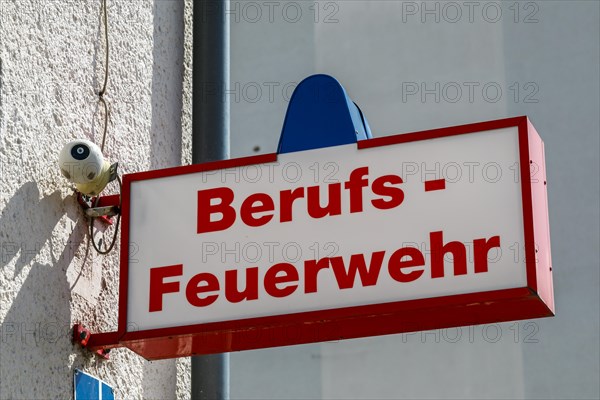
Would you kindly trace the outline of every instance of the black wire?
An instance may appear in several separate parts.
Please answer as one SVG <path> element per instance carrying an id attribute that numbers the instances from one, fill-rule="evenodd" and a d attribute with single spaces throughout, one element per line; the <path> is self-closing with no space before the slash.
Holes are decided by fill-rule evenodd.
<path id="1" fill-rule="evenodd" d="M 107 0 L 103 0 L 103 7 L 105 42 L 105 67 L 104 80 L 102 88 L 98 94 L 99 96 L 99 101 L 103 104 L 105 113 L 105 119 L 104 128 L 102 140 L 101 145 L 101 151 L 104 152 L 105 143 L 107 131 L 108 119 L 108 107 L 106 102 L 103 97 L 106 92 L 108 80 L 109 68 L 109 48 L 108 31 Z"/>
<path id="2" fill-rule="evenodd" d="M 113 248 L 116 242 L 117 235 L 119 230 L 121 215 L 121 207 L 122 197 L 123 196 L 119 195 L 119 212 L 117 215 L 117 220 L 115 225 L 115 229 L 110 246 L 105 250 L 100 250 L 95 241 L 94 240 L 93 229 L 94 225 L 95 217 L 90 217 L 90 233 L 91 241 L 95 250 L 100 254 L 104 255 L 109 253 Z M 119 184 L 119 193 L 123 192 L 122 191 L 122 182 L 119 176 L 117 176 L 117 180 Z M 99 200 L 99 196 L 98 196 L 94 205 L 96 207 Z"/>
<path id="3" fill-rule="evenodd" d="M 106 138 L 108 123 L 108 106 L 104 98 L 101 96 L 100 98 L 99 96 L 99 101 L 103 104 L 104 108 L 104 126 L 102 140 L 101 148 L 101 152 L 104 153 L 104 147 Z"/>
<path id="4" fill-rule="evenodd" d="M 109 49 L 108 26 L 107 4 L 107 0 L 102 0 L 105 44 L 105 61 L 104 65 L 105 69 L 104 74 L 104 79 L 102 88 L 98 94 L 100 103 L 102 103 L 104 110 L 104 126 L 101 147 L 101 152 L 104 153 L 108 124 L 108 106 L 104 96 L 106 92 L 109 72 Z M 120 216 L 121 202 L 121 198 L 120 196 L 119 205 L 119 212 L 117 215 L 117 220 L 115 226 L 115 230 L 109 247 L 105 250 L 101 250 L 94 240 L 94 225 L 95 217 L 90 217 L 90 230 L 89 228 L 90 239 L 95 250 L 100 254 L 108 254 L 113 248 L 115 244 L 120 224 L 121 214 Z M 119 194 L 122 190 L 122 183 L 120 177 L 116 176 L 119 184 Z M 97 206 L 100 197 L 98 193 L 94 206 L 95 208 Z"/>

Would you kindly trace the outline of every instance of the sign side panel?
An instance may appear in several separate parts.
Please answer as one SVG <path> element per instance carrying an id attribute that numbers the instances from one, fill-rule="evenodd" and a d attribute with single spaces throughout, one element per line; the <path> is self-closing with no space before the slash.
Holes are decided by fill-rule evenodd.
<path id="1" fill-rule="evenodd" d="M 544 148 L 544 144 L 536 130 L 529 120 L 527 121 L 528 129 L 529 153 L 532 161 L 531 182 L 532 204 L 533 223 L 536 257 L 537 293 L 554 314 L 554 301 L 550 234 L 547 191 L 547 183 Z"/>
<path id="2" fill-rule="evenodd" d="M 531 187 L 531 174 L 533 162 L 530 157 L 529 148 L 529 141 L 527 125 L 527 119 L 524 118 L 519 121 L 518 129 L 519 135 L 519 158 L 518 162 L 520 174 L 519 182 L 521 186 L 522 200 L 522 211 L 524 239 L 520 244 L 517 251 L 517 257 L 523 257 L 526 264 L 527 280 L 527 285 L 533 292 L 537 292 L 537 279 L 535 258 L 536 260 L 533 224 L 533 211 Z"/>

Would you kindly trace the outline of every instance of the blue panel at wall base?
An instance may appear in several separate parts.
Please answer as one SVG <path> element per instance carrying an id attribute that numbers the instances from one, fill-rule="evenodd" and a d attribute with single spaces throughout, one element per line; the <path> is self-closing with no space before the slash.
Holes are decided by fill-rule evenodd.
<path id="1" fill-rule="evenodd" d="M 286 115 L 278 147 L 278 153 L 285 153 L 348 144 L 371 138 L 370 128 L 366 119 L 356 104 L 352 102 L 339 82 L 331 76 L 321 74 L 311 76 L 303 80 L 296 88 L 291 98 Z"/>
<path id="2" fill-rule="evenodd" d="M 77 369 L 74 372 L 74 400 L 114 400 L 114 391 L 109 385 L 99 379 Z"/>
<path id="3" fill-rule="evenodd" d="M 105 383 L 102 382 L 101 385 L 102 400 L 113 400 L 115 399 L 113 389 Z"/>

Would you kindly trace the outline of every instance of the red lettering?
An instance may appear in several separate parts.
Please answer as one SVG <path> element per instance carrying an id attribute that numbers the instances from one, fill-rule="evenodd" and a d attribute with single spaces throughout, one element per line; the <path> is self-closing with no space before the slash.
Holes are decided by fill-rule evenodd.
<path id="1" fill-rule="evenodd" d="M 181 264 L 175 265 L 152 268 L 150 270 L 150 282 L 149 305 L 149 312 L 161 311 L 163 306 L 163 295 L 167 293 L 175 293 L 179 291 L 179 282 L 164 282 L 164 278 L 169 277 L 181 276 L 183 272 L 183 265 Z"/>
<path id="2" fill-rule="evenodd" d="M 320 270 L 329 268 L 329 258 L 324 258 L 317 261 L 315 260 L 311 260 L 305 261 L 305 293 L 312 293 L 317 292 L 317 275 Z"/>
<path id="3" fill-rule="evenodd" d="M 293 190 L 286 190 L 280 192 L 280 222 L 287 222 L 292 221 L 293 211 L 293 204 L 295 200 L 304 197 L 304 187 L 300 187 Z"/>
<path id="4" fill-rule="evenodd" d="M 273 220 L 275 212 L 279 211 L 279 222 L 289 222 L 293 220 L 294 206 L 296 201 L 306 197 L 305 211 L 310 217 L 318 219 L 342 214 L 342 196 L 348 192 L 349 213 L 364 212 L 364 194 L 365 188 L 369 188 L 374 196 L 370 203 L 377 209 L 384 210 L 398 207 L 404 201 L 404 192 L 398 185 L 403 183 L 402 177 L 395 175 L 386 175 L 376 178 L 370 187 L 369 172 L 369 167 L 354 168 L 345 183 L 331 183 L 327 185 L 304 187 L 279 191 L 279 210 L 275 210 L 276 197 L 265 193 L 257 193 L 251 194 L 241 202 L 239 210 L 233 205 L 235 196 L 232 189 L 224 187 L 201 190 L 197 192 L 198 199 L 197 234 L 226 230 L 234 224 L 238 215 L 247 226 L 256 227 L 264 226 Z M 324 194 L 327 190 L 327 200 Z"/>
<path id="5" fill-rule="evenodd" d="M 273 217 L 273 214 L 268 214 L 256 217 L 253 214 L 261 212 L 268 212 L 274 210 L 274 204 L 272 199 L 268 194 L 262 193 L 257 193 L 251 195 L 245 199 L 240 208 L 240 215 L 244 223 L 252 227 L 256 227 L 264 225 L 270 221 Z"/>
<path id="6" fill-rule="evenodd" d="M 368 269 L 363 254 L 355 254 L 351 256 L 349 266 L 347 271 L 342 257 L 334 257 L 330 258 L 331 265 L 333 269 L 339 288 L 344 289 L 352 288 L 354 285 L 356 274 L 359 274 L 362 286 L 374 286 L 377 282 L 385 252 L 383 251 L 373 252 Z"/>
<path id="7" fill-rule="evenodd" d="M 424 271 L 423 269 L 415 270 L 407 273 L 402 270 L 406 268 L 418 266 L 423 266 L 425 262 L 423 255 L 418 249 L 409 247 L 399 249 L 392 254 L 388 263 L 388 270 L 391 277 L 398 282 L 405 283 L 411 282 L 417 279 L 422 275 Z M 409 257 L 409 260 L 401 260 L 405 257 Z"/>
<path id="8" fill-rule="evenodd" d="M 351 173 L 348 181 L 346 181 L 344 186 L 350 193 L 350 213 L 363 212 L 363 202 L 362 189 L 368 185 L 368 179 L 365 179 L 365 177 L 368 173 L 368 167 L 363 167 L 353 170 Z"/>
<path id="9" fill-rule="evenodd" d="M 447 252 L 453 254 L 454 276 L 467 274 L 466 253 L 466 249 L 463 243 L 455 241 L 450 242 L 446 244 L 443 243 L 443 231 L 430 232 L 431 258 L 431 278 L 437 278 L 444 277 L 444 257 Z"/>
<path id="10" fill-rule="evenodd" d="M 201 190 L 197 193 L 198 206 L 197 223 L 197 234 L 225 230 L 232 226 L 236 218 L 236 214 L 234 208 L 230 206 L 234 199 L 234 193 L 231 189 L 224 187 L 211 189 Z M 211 214 L 221 214 L 221 220 L 211 221 Z M 221 200 L 216 204 L 212 204 L 215 199 Z"/>
<path id="11" fill-rule="evenodd" d="M 296 292 L 300 284 L 299 272 L 292 263 L 278 263 L 267 269 L 262 281 L 259 266 L 226 270 L 222 283 L 213 273 L 203 272 L 191 277 L 185 288 L 185 296 L 190 305 L 197 307 L 206 307 L 216 302 L 219 297 L 222 284 L 226 301 L 233 304 L 259 299 L 259 284 L 263 285 L 265 293 L 275 298 L 281 298 L 289 296 Z M 326 273 L 325 280 L 335 279 L 340 290 L 377 285 L 386 251 L 377 251 L 369 254 L 353 254 L 348 258 L 339 256 L 304 261 L 304 293 L 318 293 L 319 276 L 320 272 L 331 268 L 332 272 Z M 456 241 L 444 243 L 443 231 L 430 232 L 431 264 L 431 278 L 442 278 L 445 274 L 444 256 L 450 252 L 452 257 L 454 277 L 467 274 L 466 247 L 464 243 Z M 390 278 L 399 283 L 410 283 L 422 277 L 425 271 L 425 257 L 419 249 L 412 247 L 400 247 L 389 256 L 387 267 Z M 149 312 L 163 311 L 163 296 L 168 293 L 180 293 L 181 282 L 175 278 L 183 275 L 183 265 L 179 264 L 154 268 L 150 268 Z M 488 257 L 491 249 L 500 247 L 500 236 L 474 239 L 474 273 L 488 272 Z M 168 278 L 172 280 L 165 282 Z"/>
<path id="12" fill-rule="evenodd" d="M 341 215 L 341 183 L 335 183 L 328 185 L 328 202 L 325 207 L 321 207 L 320 200 L 320 186 L 312 186 L 307 188 L 307 202 L 309 215 L 313 218 L 321 218 L 330 215 Z"/>
<path id="13" fill-rule="evenodd" d="M 292 264 L 286 263 L 278 263 L 269 268 L 265 274 L 264 283 L 265 289 L 268 294 L 274 297 L 285 297 L 290 295 L 297 289 L 298 285 L 296 284 L 291 284 L 281 288 L 277 286 L 279 284 L 295 282 L 299 280 L 298 272 Z M 284 275 L 279 275 L 281 273 Z"/>
<path id="14" fill-rule="evenodd" d="M 227 270 L 225 273 L 225 296 L 227 300 L 233 303 L 237 303 L 246 300 L 254 300 L 258 299 L 258 267 L 246 268 L 246 286 L 244 290 L 240 292 L 237 287 L 238 279 L 238 270 Z"/>
<path id="15" fill-rule="evenodd" d="M 200 273 L 191 278 L 186 287 L 186 298 L 191 305 L 198 307 L 202 307 L 209 306 L 217 300 L 219 294 L 209 295 L 204 297 L 200 297 L 199 294 L 210 292 L 218 291 L 220 287 L 218 279 L 215 275 L 208 273 Z"/>
<path id="16" fill-rule="evenodd" d="M 372 184 L 372 189 L 373 193 L 380 196 L 389 197 L 389 200 L 379 199 L 375 199 L 371 201 L 374 207 L 382 210 L 395 208 L 404 202 L 404 194 L 401 188 L 391 186 L 386 186 L 386 184 L 395 185 L 403 183 L 401 177 L 394 175 L 385 175 L 374 180 Z"/>
<path id="17" fill-rule="evenodd" d="M 488 256 L 489 250 L 496 247 L 500 247 L 500 236 L 494 236 L 488 239 L 474 239 L 474 267 L 475 273 L 488 272 Z"/>

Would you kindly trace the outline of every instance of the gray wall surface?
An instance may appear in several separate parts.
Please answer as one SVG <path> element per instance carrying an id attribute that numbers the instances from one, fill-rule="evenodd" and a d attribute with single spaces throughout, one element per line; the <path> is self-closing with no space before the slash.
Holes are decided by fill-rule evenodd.
<path id="1" fill-rule="evenodd" d="M 113 386 L 119 399 L 159 399 L 184 397 L 190 393 L 186 360 L 146 361 L 129 350 L 118 349 L 111 352 L 111 361 L 105 361 L 71 343 L 73 323 L 82 322 L 94 332 L 115 330 L 117 317 L 119 246 L 108 256 L 101 256 L 89 249 L 86 220 L 68 181 L 61 176 L 58 167 L 58 153 L 65 143 L 78 137 L 101 143 L 103 113 L 96 96 L 104 77 L 104 32 L 100 18 L 102 2 L 97 0 L 0 0 L 0 399 L 72 399 L 74 368 L 96 376 Z M 182 83 L 184 56 L 184 3 L 169 1 L 108 1 L 110 56 L 108 89 L 106 95 L 110 113 L 105 156 L 112 161 L 119 161 L 121 174 L 178 165 L 182 158 Z M 117 192 L 113 185 L 107 192 Z"/>
<path id="2" fill-rule="evenodd" d="M 320 2 L 282 2 L 271 16 L 263 5 L 260 19 L 250 2 L 231 2 L 237 22 L 232 21 L 232 81 L 248 87 L 263 85 L 263 97 L 248 96 L 232 105 L 232 156 L 275 151 L 288 98 L 278 90 L 273 98 L 267 98 L 266 82 L 277 82 L 277 89 L 317 72 L 336 76 L 367 116 L 375 137 L 527 114 L 545 141 L 556 310 L 555 318 L 344 341 L 238 353 L 232 354 L 232 397 L 237 399 L 360 398 L 465 398 L 592 399 L 600 397 L 599 340 L 599 188 L 600 116 L 599 3 L 595 1 L 478 2 L 326 1 Z"/>

